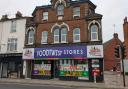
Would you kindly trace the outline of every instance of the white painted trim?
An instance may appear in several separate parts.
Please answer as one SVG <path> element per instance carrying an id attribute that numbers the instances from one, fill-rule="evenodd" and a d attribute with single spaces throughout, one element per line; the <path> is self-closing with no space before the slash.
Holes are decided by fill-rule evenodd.
<path id="1" fill-rule="evenodd" d="M 69 25 L 63 22 L 60 26 L 58 23 L 56 23 L 54 24 L 51 29 L 51 33 L 52 33 L 55 27 L 59 27 L 60 28 L 64 26 L 66 26 L 68 31 L 69 31 Z"/>
<path id="2" fill-rule="evenodd" d="M 34 27 L 30 27 L 26 29 L 26 34 L 27 34 L 29 30 L 33 30 L 35 34 L 35 28 Z"/>
<path id="3" fill-rule="evenodd" d="M 90 30 L 91 23 L 92 24 L 96 24 L 97 23 L 99 27 L 100 30 L 101 28 L 101 26 L 99 22 L 95 20 L 94 20 L 90 22 L 88 26 L 88 30 Z"/>
<path id="4" fill-rule="evenodd" d="M 64 0 L 58 0 L 55 4 L 54 8 L 56 9 L 58 4 L 63 4 L 66 8 L 67 4 L 66 6 L 66 1 Z"/>

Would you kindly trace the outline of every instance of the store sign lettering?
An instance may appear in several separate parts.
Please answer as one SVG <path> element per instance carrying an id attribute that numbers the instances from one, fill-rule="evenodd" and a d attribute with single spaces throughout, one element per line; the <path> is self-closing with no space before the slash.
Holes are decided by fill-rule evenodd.
<path id="1" fill-rule="evenodd" d="M 79 78 L 82 79 L 86 80 L 89 79 L 88 65 L 88 62 L 87 64 L 83 64 L 73 65 L 61 65 L 60 68 L 60 76 L 74 76 Z"/>
<path id="2" fill-rule="evenodd" d="M 86 46 L 67 46 L 65 47 L 57 47 L 43 48 L 36 48 L 35 51 L 35 58 L 86 58 L 86 54 L 87 54 L 86 50 Z"/>

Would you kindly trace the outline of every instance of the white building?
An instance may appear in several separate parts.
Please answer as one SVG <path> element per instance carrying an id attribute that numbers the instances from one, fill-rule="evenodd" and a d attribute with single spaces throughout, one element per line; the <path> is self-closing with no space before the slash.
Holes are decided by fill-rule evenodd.
<path id="1" fill-rule="evenodd" d="M 8 77 L 12 78 L 16 78 L 21 77 L 22 71 L 22 64 L 23 66 L 22 59 L 22 53 L 24 45 L 25 39 L 25 32 L 27 19 L 30 17 L 23 17 L 21 13 L 19 12 L 17 12 L 15 18 L 8 19 L 7 15 L 3 15 L 0 21 L 0 77 L 4 77 L 8 78 Z"/>

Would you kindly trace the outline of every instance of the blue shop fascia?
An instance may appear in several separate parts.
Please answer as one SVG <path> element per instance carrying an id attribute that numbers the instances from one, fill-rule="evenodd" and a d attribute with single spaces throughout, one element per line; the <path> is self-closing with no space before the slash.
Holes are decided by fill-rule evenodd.
<path id="1" fill-rule="evenodd" d="M 97 81 L 101 82 L 104 81 L 103 68 L 103 45 L 87 45 L 89 46 L 81 45 L 71 45 L 66 46 L 57 46 L 37 48 L 25 48 L 23 52 L 24 67 L 23 71 L 23 75 L 26 77 L 28 77 L 34 79 L 49 79 L 58 78 L 61 80 L 68 80 L 93 81 L 94 79 L 94 72 L 93 74 L 94 69 L 95 69 L 99 70 L 99 74 L 98 72 L 96 76 L 97 77 Z"/>

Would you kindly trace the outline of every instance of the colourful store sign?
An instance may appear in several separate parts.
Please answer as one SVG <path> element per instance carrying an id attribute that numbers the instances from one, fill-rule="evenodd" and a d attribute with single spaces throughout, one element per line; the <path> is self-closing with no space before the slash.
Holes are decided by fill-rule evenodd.
<path id="1" fill-rule="evenodd" d="M 50 76 L 51 74 L 51 64 L 34 64 L 34 69 L 32 74 L 35 75 L 41 75 Z"/>
<path id="2" fill-rule="evenodd" d="M 87 58 L 103 58 L 103 45 L 90 45 L 88 46 L 87 47 Z"/>
<path id="3" fill-rule="evenodd" d="M 87 51 L 86 46 L 65 46 L 63 47 L 53 47 L 39 48 L 35 48 L 34 58 L 38 58 L 36 59 L 43 58 L 79 58 L 77 59 L 82 58 L 80 59 L 85 58 L 87 57 Z"/>
<path id="4" fill-rule="evenodd" d="M 87 64 L 83 64 L 73 65 L 61 65 L 60 68 L 60 76 L 67 76 L 78 77 L 78 79 L 83 80 L 88 80 L 89 78 L 88 66 L 88 62 Z"/>
<path id="5" fill-rule="evenodd" d="M 22 58 L 25 59 L 34 59 L 34 48 L 27 48 L 23 50 L 23 53 Z"/>

